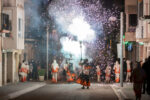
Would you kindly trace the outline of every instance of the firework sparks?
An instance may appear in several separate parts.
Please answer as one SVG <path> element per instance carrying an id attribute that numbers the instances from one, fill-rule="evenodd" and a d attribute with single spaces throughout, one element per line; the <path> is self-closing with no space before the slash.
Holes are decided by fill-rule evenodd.
<path id="1" fill-rule="evenodd" d="M 89 24 L 88 23 L 84 21 L 83 17 L 78 17 L 74 19 L 73 18 L 73 23 L 70 25 L 68 29 L 70 33 L 76 36 L 77 36 L 78 40 L 81 41 L 91 41 L 95 39 L 95 32 L 91 29 Z"/>
<path id="2" fill-rule="evenodd" d="M 111 10 L 103 7 L 102 2 L 101 0 L 75 0 L 52 0 L 48 8 L 49 15 L 54 18 L 60 32 L 60 33 L 64 33 L 71 34 L 78 37 L 78 41 L 70 40 L 67 38 L 62 37 L 61 42 L 63 47 L 62 48 L 62 53 L 70 52 L 75 55 L 79 55 L 77 56 L 79 57 L 80 48 L 79 41 L 85 41 L 85 43 L 83 43 L 84 49 L 84 55 L 93 59 L 94 60 L 99 60 L 95 62 L 97 62 L 101 63 L 101 66 L 112 65 L 114 56 L 111 52 L 110 48 L 110 44 L 106 41 L 106 37 L 109 35 L 114 36 L 113 34 L 114 30 L 117 30 L 119 26 L 117 19 L 117 15 L 119 15 L 119 10 L 114 6 Z M 115 18 L 116 21 L 110 22 L 110 18 Z M 95 40 L 94 42 L 92 41 L 91 43 L 91 40 Z M 101 37 L 103 38 L 99 38 L 99 36 Z M 114 38 L 116 37 L 111 37 Z"/>

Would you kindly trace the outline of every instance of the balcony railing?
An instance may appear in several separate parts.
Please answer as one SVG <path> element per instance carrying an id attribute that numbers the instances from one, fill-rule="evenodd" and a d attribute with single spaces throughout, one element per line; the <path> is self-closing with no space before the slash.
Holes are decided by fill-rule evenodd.
<path id="1" fill-rule="evenodd" d="M 141 18 L 141 19 L 145 21 L 148 21 L 146 20 L 150 21 L 150 15 L 146 15 Z"/>
<path id="2" fill-rule="evenodd" d="M 136 31 L 136 27 L 134 26 L 129 26 L 128 31 L 129 32 L 135 32 Z"/>
<path id="3" fill-rule="evenodd" d="M 136 39 L 135 32 L 126 32 L 125 35 L 125 41 L 136 41 Z"/>

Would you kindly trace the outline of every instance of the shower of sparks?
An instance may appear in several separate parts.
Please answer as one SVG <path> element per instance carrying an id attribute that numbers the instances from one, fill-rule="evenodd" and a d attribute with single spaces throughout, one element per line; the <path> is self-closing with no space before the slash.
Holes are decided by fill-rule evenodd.
<path id="1" fill-rule="evenodd" d="M 72 34 L 76 36 L 77 36 L 78 40 L 81 41 L 89 41 L 94 40 L 95 36 L 95 35 L 94 31 L 90 28 L 90 26 L 87 22 L 86 23 L 82 17 L 78 17 L 72 20 L 74 21 L 72 21 L 73 23 L 69 26 L 68 31 Z"/>
<path id="2" fill-rule="evenodd" d="M 107 9 L 103 7 L 102 2 L 101 0 L 52 0 L 48 8 L 49 16 L 54 19 L 59 32 L 60 33 L 65 33 L 70 34 L 74 36 L 77 36 L 77 40 L 75 40 L 69 39 L 65 37 L 61 37 L 60 41 L 62 45 L 63 46 L 61 51 L 65 54 L 67 53 L 71 53 L 74 55 L 78 55 L 78 58 L 80 53 L 80 48 L 79 41 L 83 41 L 83 45 L 84 49 L 83 55 L 86 55 L 87 58 L 92 58 L 95 62 L 100 64 L 102 67 L 106 67 L 107 65 L 111 65 L 113 64 L 114 56 L 111 52 L 111 46 L 109 42 L 105 40 L 107 36 L 113 36 L 110 38 L 114 38 L 117 36 L 113 32 L 117 30 L 118 30 L 119 25 L 117 20 L 119 12 L 118 8 L 117 8 L 114 4 L 112 9 Z M 111 21 L 114 20 L 116 21 Z"/>
<path id="3" fill-rule="evenodd" d="M 60 38 L 62 39 L 60 40 L 62 44 L 62 50 L 65 50 L 62 52 L 68 52 L 66 53 L 73 54 L 76 58 L 80 58 L 81 54 L 81 52 L 80 43 L 77 41 L 72 40 L 67 37 L 62 37 L 64 38 Z M 85 49 L 84 51 L 85 47 L 83 45 L 82 50 L 83 54 L 86 54 L 84 53 Z"/>

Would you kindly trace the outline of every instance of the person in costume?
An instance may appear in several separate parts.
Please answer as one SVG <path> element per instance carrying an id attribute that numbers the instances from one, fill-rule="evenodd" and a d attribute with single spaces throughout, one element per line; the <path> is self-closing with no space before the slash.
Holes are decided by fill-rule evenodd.
<path id="1" fill-rule="evenodd" d="M 76 82 L 82 85 L 82 89 L 85 89 L 85 85 L 86 86 L 88 90 L 90 86 L 90 68 L 92 67 L 89 66 L 88 59 L 85 59 L 83 63 L 80 63 L 82 67 L 82 71 Z"/>
<path id="2" fill-rule="evenodd" d="M 105 74 L 105 79 L 106 83 L 110 83 L 111 71 L 111 67 L 109 65 L 106 67 Z"/>
<path id="3" fill-rule="evenodd" d="M 130 82 L 131 72 L 131 62 L 128 60 L 126 61 L 127 65 L 127 71 L 126 82 Z"/>
<path id="4" fill-rule="evenodd" d="M 21 82 L 25 82 L 27 79 L 27 75 L 29 71 L 29 67 L 27 62 L 23 61 L 23 62 L 19 71 L 19 73 L 21 76 Z"/>
<path id="5" fill-rule="evenodd" d="M 59 66 L 57 62 L 56 61 L 55 59 L 52 64 L 52 82 L 57 83 L 58 75 Z"/>
<path id="6" fill-rule="evenodd" d="M 100 75 L 101 77 L 101 70 L 99 65 L 97 65 L 96 68 L 97 78 L 97 82 L 100 82 L 101 80 Z"/>
<path id="7" fill-rule="evenodd" d="M 142 94 L 141 96 L 142 90 L 142 85 L 146 77 L 146 73 L 145 72 L 142 68 L 139 61 L 138 63 L 137 61 L 136 67 L 133 71 L 131 78 L 133 82 L 133 88 L 136 98 L 136 100 L 141 100 L 141 98 Z"/>
<path id="8" fill-rule="evenodd" d="M 119 83 L 120 79 L 120 65 L 118 61 L 116 61 L 116 62 L 113 69 L 115 70 L 115 82 L 118 83 Z"/>
<path id="9" fill-rule="evenodd" d="M 74 64 L 70 62 L 67 69 L 67 82 L 72 82 L 76 79 L 75 68 Z"/>

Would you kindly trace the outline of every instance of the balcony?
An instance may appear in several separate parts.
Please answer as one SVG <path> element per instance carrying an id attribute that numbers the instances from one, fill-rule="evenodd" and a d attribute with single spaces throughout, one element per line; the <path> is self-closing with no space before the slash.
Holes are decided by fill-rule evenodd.
<path id="1" fill-rule="evenodd" d="M 141 18 L 143 21 L 150 21 L 150 15 L 146 15 Z"/>
<path id="2" fill-rule="evenodd" d="M 150 38 L 139 38 L 135 40 L 138 42 L 150 42 Z"/>
<path id="3" fill-rule="evenodd" d="M 150 42 L 150 37 L 149 37 L 145 35 L 147 33 L 144 33 L 144 24 L 142 23 L 142 19 L 141 21 L 140 19 L 139 24 L 136 29 L 136 42 Z"/>
<path id="4" fill-rule="evenodd" d="M 125 32 L 125 41 L 132 41 L 130 42 L 135 41 L 136 41 L 136 39 L 135 32 Z"/>
<path id="5" fill-rule="evenodd" d="M 140 39 L 144 38 L 144 31 L 143 33 L 144 29 L 143 31 L 144 27 L 143 29 L 144 25 L 143 27 L 143 21 L 141 20 L 139 20 L 139 23 L 137 27 L 136 28 L 136 39 Z"/>
<path id="6" fill-rule="evenodd" d="M 136 27 L 135 26 L 131 26 L 128 28 L 128 32 L 135 32 L 136 31 Z"/>

